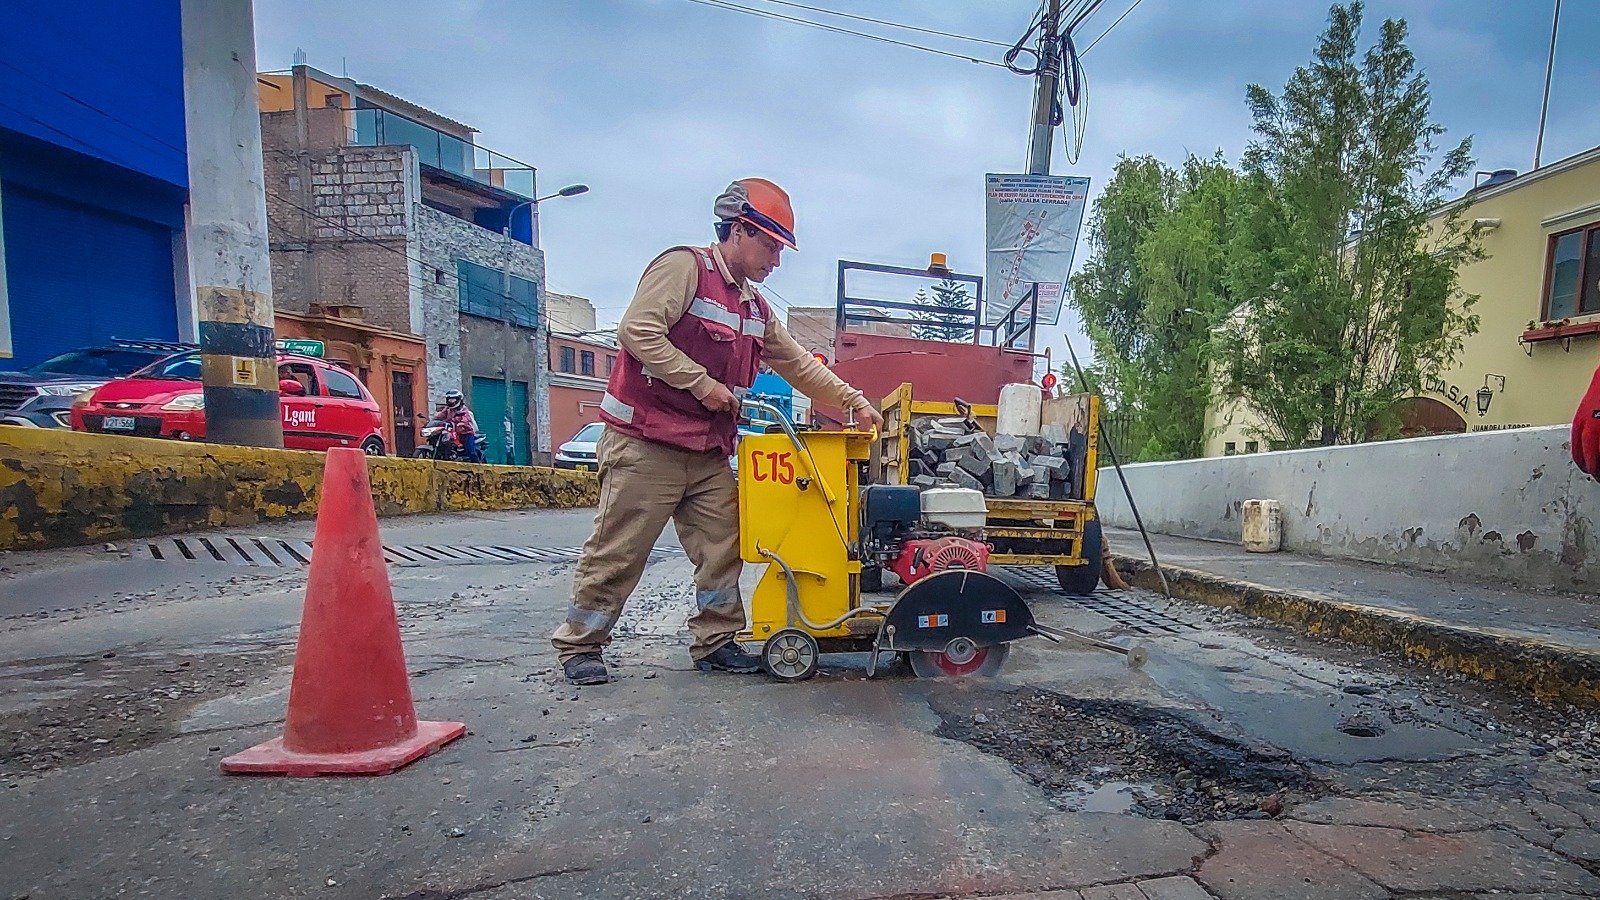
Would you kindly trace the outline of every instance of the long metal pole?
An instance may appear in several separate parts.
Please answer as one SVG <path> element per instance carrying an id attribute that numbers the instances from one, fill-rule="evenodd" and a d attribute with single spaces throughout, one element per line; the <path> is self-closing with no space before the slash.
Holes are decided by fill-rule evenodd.
<path id="1" fill-rule="evenodd" d="M 1561 0 L 1554 0 L 1554 11 L 1544 84 L 1533 169 L 1537 170 L 1541 166 L 1542 149 L 1547 119 L 1553 69 L 1554 56 L 1556 48 Z"/>
<path id="2" fill-rule="evenodd" d="M 1168 581 L 1162 568 L 1124 473 L 1113 442 L 1103 429 L 1099 436 L 1111 459 L 1131 511 L 1146 548 L 1148 556 L 1161 584 L 1163 594 L 1169 602 L 1173 599 Z M 1067 340 L 1067 349 L 1081 389 L 1085 393 L 1089 393 L 1090 389 L 1084 372 L 1079 362 L 1070 340 Z"/>

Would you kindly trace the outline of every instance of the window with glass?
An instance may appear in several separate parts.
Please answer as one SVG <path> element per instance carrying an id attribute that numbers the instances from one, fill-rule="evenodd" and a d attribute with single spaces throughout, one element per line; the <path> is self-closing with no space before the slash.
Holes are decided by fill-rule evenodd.
<path id="1" fill-rule="evenodd" d="M 595 354 L 591 351 L 583 351 L 580 356 L 581 364 L 581 374 L 592 377 L 595 373 Z"/>
<path id="2" fill-rule="evenodd" d="M 190 352 L 161 360 L 135 373 L 136 377 L 172 380 L 201 380 L 201 360 L 199 352 Z"/>
<path id="3" fill-rule="evenodd" d="M 563 345 L 560 349 L 560 371 L 564 373 L 573 373 L 575 370 L 575 352 L 573 347 Z"/>
<path id="4" fill-rule="evenodd" d="M 482 317 L 504 320 L 507 316 L 503 284 L 504 274 L 499 270 L 458 259 L 458 307 L 460 312 Z M 537 287 L 533 281 L 515 276 L 510 279 L 510 301 L 509 318 L 513 323 L 526 327 L 536 327 L 537 307 Z"/>
<path id="5" fill-rule="evenodd" d="M 1600 223 L 1551 237 L 1547 267 L 1543 317 L 1546 322 L 1600 311 Z"/>
<path id="6" fill-rule="evenodd" d="M 336 369 L 329 368 L 323 370 L 322 374 L 325 387 L 329 396 L 359 400 L 364 399 L 356 380 L 349 375 Z"/>
<path id="7" fill-rule="evenodd" d="M 605 366 L 605 374 L 608 378 L 612 373 L 616 358 L 614 355 L 607 355 Z"/>

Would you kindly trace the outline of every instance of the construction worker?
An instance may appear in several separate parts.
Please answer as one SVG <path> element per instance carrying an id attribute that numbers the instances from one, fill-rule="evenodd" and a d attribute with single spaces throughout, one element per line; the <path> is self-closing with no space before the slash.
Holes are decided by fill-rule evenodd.
<path id="1" fill-rule="evenodd" d="M 594 528 L 578 561 L 569 611 L 552 638 L 569 683 L 592 686 L 610 680 L 601 653 L 669 518 L 694 569 L 697 611 L 689 620 L 692 659 L 701 671 L 757 672 L 761 663 L 732 642 L 747 623 L 739 591 L 738 510 L 735 478 L 728 462 L 734 452 L 741 395 L 752 383 L 762 361 L 814 400 L 854 412 L 863 425 L 882 426 L 882 419 L 872 404 L 795 342 L 756 287 L 778 266 L 782 248 L 795 249 L 794 218 L 788 194 L 768 180 L 748 178 L 734 182 L 714 202 L 716 242 L 706 247 L 674 247 L 659 255 L 646 269 L 617 331 L 622 350 L 600 408 L 606 427 L 598 446 L 600 497 Z"/>
<path id="2" fill-rule="evenodd" d="M 1600 480 L 1600 369 L 1597 369 L 1575 412 L 1570 433 L 1570 454 L 1576 465 L 1588 475 Z"/>

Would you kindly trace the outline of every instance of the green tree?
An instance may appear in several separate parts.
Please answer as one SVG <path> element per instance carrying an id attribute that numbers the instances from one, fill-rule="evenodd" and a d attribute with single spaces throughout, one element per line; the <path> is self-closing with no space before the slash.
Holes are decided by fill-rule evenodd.
<path id="1" fill-rule="evenodd" d="M 922 339 L 955 342 L 967 342 L 973 340 L 973 329 L 970 324 L 971 318 L 953 310 L 971 311 L 975 306 L 966 284 L 947 278 L 932 286 L 932 295 L 925 289 L 918 289 L 912 302 L 930 308 L 925 311 L 914 312 L 912 317 L 920 323 L 912 326 L 913 336 Z"/>
<path id="2" fill-rule="evenodd" d="M 1199 456 L 1206 436 L 1205 420 L 1211 394 L 1214 329 L 1235 305 L 1226 282 L 1231 235 L 1238 215 L 1241 177 L 1219 156 L 1208 159 L 1189 158 L 1178 171 L 1150 157 L 1123 158 L 1096 205 L 1089 228 L 1090 259 L 1072 282 L 1072 296 L 1095 348 L 1098 379 L 1116 423 L 1121 450 L 1130 458 L 1149 460 Z"/>
<path id="3" fill-rule="evenodd" d="M 1417 392 L 1425 379 L 1451 365 L 1478 321 L 1456 278 L 1457 265 L 1482 256 L 1477 237 L 1464 223 L 1465 202 L 1441 209 L 1447 187 L 1473 169 L 1469 138 L 1440 156 L 1434 142 L 1444 129 L 1430 120 L 1429 87 L 1407 44 L 1404 20 L 1385 20 L 1378 41 L 1363 54 L 1357 52 L 1363 11 L 1361 2 L 1333 6 L 1310 65 L 1296 69 L 1280 97 L 1255 84 L 1246 92 L 1257 136 L 1243 158 L 1245 201 L 1233 242 L 1228 277 L 1233 296 L 1249 300 L 1246 313 L 1233 317 L 1223 342 L 1225 391 L 1264 421 L 1262 436 L 1283 447 L 1361 441 L 1396 401 Z"/>

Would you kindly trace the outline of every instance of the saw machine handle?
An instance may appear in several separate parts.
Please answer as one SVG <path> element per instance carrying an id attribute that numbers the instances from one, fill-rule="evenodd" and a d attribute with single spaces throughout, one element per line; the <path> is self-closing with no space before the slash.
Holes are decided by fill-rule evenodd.
<path id="1" fill-rule="evenodd" d="M 743 401 L 742 406 L 749 406 L 768 413 L 772 415 L 800 455 L 805 460 L 803 464 L 829 504 L 837 503 L 837 498 L 826 481 L 811 463 L 811 455 L 787 415 L 775 405 L 751 397 Z"/>

